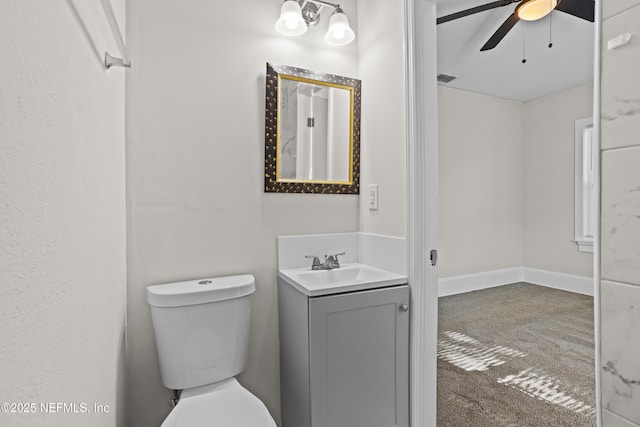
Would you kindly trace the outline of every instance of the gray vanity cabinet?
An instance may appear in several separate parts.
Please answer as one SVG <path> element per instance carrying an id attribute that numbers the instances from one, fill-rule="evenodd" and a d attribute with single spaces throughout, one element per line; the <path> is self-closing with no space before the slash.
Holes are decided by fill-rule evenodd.
<path id="1" fill-rule="evenodd" d="M 279 302 L 282 418 L 284 427 L 408 427 L 409 411 L 409 311 L 409 287 L 404 285 L 346 293 L 309 297 L 279 278 L 278 291 Z"/>

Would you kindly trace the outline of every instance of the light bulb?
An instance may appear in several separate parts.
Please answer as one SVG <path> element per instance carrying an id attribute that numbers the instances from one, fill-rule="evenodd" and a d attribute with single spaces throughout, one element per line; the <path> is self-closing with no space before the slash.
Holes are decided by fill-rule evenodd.
<path id="1" fill-rule="evenodd" d="M 336 8 L 330 19 L 328 31 L 325 36 L 325 42 L 330 45 L 337 46 L 343 46 L 352 42 L 355 38 L 355 34 L 349 25 L 348 18 L 340 8 Z"/>
<path id="2" fill-rule="evenodd" d="M 285 24 L 288 29 L 293 30 L 297 27 L 298 23 L 298 21 L 294 18 L 292 19 L 290 18 L 285 20 Z"/>
<path id="3" fill-rule="evenodd" d="M 307 26 L 302 16 L 300 5 L 296 0 L 285 0 L 281 8 L 281 14 L 275 25 L 275 28 L 278 33 L 288 36 L 298 36 L 304 34 L 307 30 Z"/>

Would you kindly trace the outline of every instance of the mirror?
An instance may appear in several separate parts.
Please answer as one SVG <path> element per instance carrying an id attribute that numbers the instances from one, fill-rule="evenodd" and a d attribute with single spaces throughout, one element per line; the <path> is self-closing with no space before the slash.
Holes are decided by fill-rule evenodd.
<path id="1" fill-rule="evenodd" d="M 265 140 L 265 192 L 345 194 L 359 194 L 360 102 L 360 80 L 291 67 L 267 64 Z"/>

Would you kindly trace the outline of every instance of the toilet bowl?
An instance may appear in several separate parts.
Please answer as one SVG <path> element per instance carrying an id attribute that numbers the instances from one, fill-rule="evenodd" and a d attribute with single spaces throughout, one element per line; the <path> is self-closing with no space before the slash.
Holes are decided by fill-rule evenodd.
<path id="1" fill-rule="evenodd" d="M 166 388 L 181 391 L 178 403 L 162 424 L 162 427 L 276 427 L 275 423 L 264 404 L 240 384 L 234 377 L 244 370 L 247 361 L 250 312 L 250 296 L 255 290 L 255 278 L 251 275 L 239 275 L 147 286 L 147 301 L 150 305 L 162 381 Z"/>
<path id="2" fill-rule="evenodd" d="M 161 427 L 210 427 L 214 426 L 253 427 L 276 427 L 275 423 L 264 404 L 256 397 L 238 383 L 236 379 L 232 378 L 215 384 L 192 389 L 184 390 L 177 405 L 161 425 Z"/>

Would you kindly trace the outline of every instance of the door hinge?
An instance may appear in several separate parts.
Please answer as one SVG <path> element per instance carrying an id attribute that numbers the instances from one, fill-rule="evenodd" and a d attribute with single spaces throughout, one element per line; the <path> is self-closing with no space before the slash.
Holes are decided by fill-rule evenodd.
<path id="1" fill-rule="evenodd" d="M 433 249 L 430 252 L 430 261 L 432 266 L 436 266 L 437 262 L 438 254 L 437 250 Z"/>

